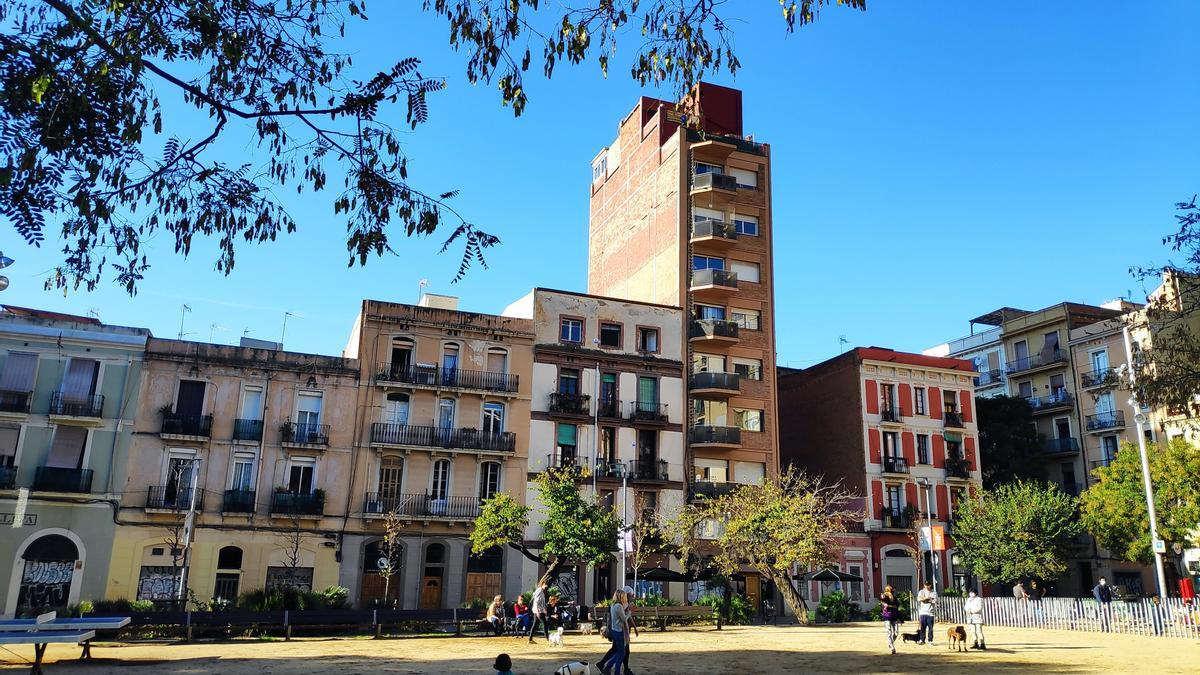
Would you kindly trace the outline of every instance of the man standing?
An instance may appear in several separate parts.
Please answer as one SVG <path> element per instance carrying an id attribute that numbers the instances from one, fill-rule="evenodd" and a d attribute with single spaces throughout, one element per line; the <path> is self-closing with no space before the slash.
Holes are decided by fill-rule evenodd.
<path id="1" fill-rule="evenodd" d="M 1098 583 L 1093 589 L 1093 597 L 1099 605 L 1099 613 L 1103 631 L 1109 632 L 1109 622 L 1110 604 L 1112 600 L 1112 595 L 1111 590 L 1108 586 L 1105 577 L 1101 576 Z"/>
<path id="2" fill-rule="evenodd" d="M 549 641 L 547 618 L 547 584 L 543 580 L 539 584 L 532 597 L 531 604 L 531 612 L 532 616 L 530 622 L 529 642 L 533 643 L 533 636 L 540 620 L 545 638 Z"/>
<path id="3" fill-rule="evenodd" d="M 932 588 L 932 582 L 926 581 L 923 589 L 917 594 L 919 626 L 919 644 L 934 644 L 933 630 L 937 598 Z"/>
<path id="4" fill-rule="evenodd" d="M 1022 581 L 1018 581 L 1014 586 L 1012 591 L 1014 599 L 1021 601 L 1028 600 L 1028 594 Z"/>

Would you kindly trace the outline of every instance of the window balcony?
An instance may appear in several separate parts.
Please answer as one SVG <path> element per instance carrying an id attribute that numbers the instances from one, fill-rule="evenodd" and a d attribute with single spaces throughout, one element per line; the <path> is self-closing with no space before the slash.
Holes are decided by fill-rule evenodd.
<path id="1" fill-rule="evenodd" d="M 213 415 L 193 416 L 186 416 L 173 413 L 163 413 L 162 424 L 160 428 L 160 436 L 176 440 L 196 439 L 203 440 L 211 437 Z"/>
<path id="2" fill-rule="evenodd" d="M 1003 371 L 1000 369 L 994 369 L 981 372 L 974 378 L 974 385 L 977 387 L 983 387 L 996 385 L 1004 383 Z"/>
<path id="3" fill-rule="evenodd" d="M 53 416 L 84 418 L 101 418 L 104 400 L 104 395 L 74 396 L 62 391 L 56 391 L 52 396 L 49 414 Z"/>
<path id="4" fill-rule="evenodd" d="M 965 458 L 951 455 L 946 458 L 945 467 L 946 477 L 951 478 L 969 480 L 971 476 L 969 464 Z"/>
<path id="5" fill-rule="evenodd" d="M 1097 433 L 1114 429 L 1120 429 L 1126 427 L 1125 420 L 1124 411 L 1116 410 L 1086 416 L 1086 428 L 1091 433 Z"/>
<path id="6" fill-rule="evenodd" d="M 548 398 L 547 411 L 557 416 L 580 417 L 587 417 L 591 415 L 590 408 L 590 396 L 585 394 L 562 392 L 551 392 Z"/>
<path id="7" fill-rule="evenodd" d="M 12 490 L 16 488 L 16 483 L 17 467 L 13 466 L 0 466 L 0 490 Z"/>
<path id="8" fill-rule="evenodd" d="M 256 491 L 252 490 L 226 490 L 223 495 L 222 510 L 223 513 L 236 513 L 251 514 L 256 511 Z"/>
<path id="9" fill-rule="evenodd" d="M 740 393 L 740 377 L 739 373 L 713 372 L 699 372 L 691 374 L 688 387 L 689 392 L 694 395 L 708 397 L 725 397 L 734 396 Z"/>
<path id="10" fill-rule="evenodd" d="M 906 460 L 902 457 L 889 457 L 885 456 L 882 460 L 882 472 L 886 474 L 909 474 L 909 469 Z"/>
<path id="11" fill-rule="evenodd" d="M 739 341 L 739 327 L 737 323 L 728 320 L 706 319 L 697 319 L 690 322 L 688 335 L 689 341 L 716 345 L 727 346 L 735 344 Z"/>
<path id="12" fill-rule="evenodd" d="M 738 235 L 735 224 L 713 219 L 703 219 L 693 223 L 691 231 L 690 242 L 694 245 L 706 245 L 712 248 L 728 248 L 737 243 Z"/>
<path id="13" fill-rule="evenodd" d="M 460 368 L 447 368 L 429 364 L 394 363 L 382 362 L 377 364 L 374 381 L 379 385 L 408 385 L 440 389 L 466 389 L 484 391 L 495 393 L 517 393 L 519 384 L 518 375 L 503 372 L 468 370 Z"/>
<path id="14" fill-rule="evenodd" d="M 233 440 L 242 441 L 258 442 L 262 440 L 263 432 L 263 420 L 255 419 L 235 419 L 232 436 Z"/>
<path id="15" fill-rule="evenodd" d="M 317 491 L 308 494 L 276 491 L 272 495 L 270 507 L 270 514 L 277 515 L 320 516 L 323 512 L 325 496 L 323 492 Z"/>
<path id="16" fill-rule="evenodd" d="M 887 424 L 902 424 L 902 417 L 899 408 L 895 406 L 884 404 L 880 410 L 881 422 Z"/>
<path id="17" fill-rule="evenodd" d="M 705 206 L 717 206 L 727 203 L 737 195 L 738 187 L 736 176 L 714 173 L 693 174 L 690 194 L 697 198 L 702 198 Z"/>
<path id="18" fill-rule="evenodd" d="M 1019 373 L 1031 372 L 1045 368 L 1055 367 L 1067 362 L 1067 353 L 1059 348 L 1051 351 L 1033 355 L 1011 361 L 1007 365 L 1006 371 L 1009 376 Z"/>
<path id="19" fill-rule="evenodd" d="M 194 491 L 188 486 L 153 486 L 148 488 L 146 510 L 165 511 L 186 511 L 191 510 L 193 499 L 195 503 L 194 511 L 202 511 L 204 489 L 198 488 Z"/>
<path id="20" fill-rule="evenodd" d="M 280 430 L 281 444 L 286 447 L 327 447 L 329 443 L 330 424 L 317 424 L 297 423 L 288 421 L 282 424 Z"/>
<path id="21" fill-rule="evenodd" d="M 597 402 L 597 413 L 600 418 L 615 419 L 620 419 L 620 402 L 616 399 L 599 399 Z"/>
<path id="22" fill-rule="evenodd" d="M 961 413 L 954 411 L 944 411 L 943 416 L 945 428 L 958 429 L 965 429 L 965 425 L 963 421 L 963 417 Z"/>
<path id="23" fill-rule="evenodd" d="M 714 481 L 696 480 L 693 485 L 692 496 L 707 498 L 717 498 L 733 492 L 739 484 L 725 481 Z"/>
<path id="24" fill-rule="evenodd" d="M 43 466 L 37 467 L 33 487 L 34 491 L 64 492 L 77 493 L 90 493 L 94 472 L 90 469 L 79 469 Z"/>
<path id="25" fill-rule="evenodd" d="M 909 515 L 903 511 L 893 510 L 888 510 L 883 512 L 882 527 L 886 529 L 906 530 L 910 527 L 911 521 Z"/>
<path id="26" fill-rule="evenodd" d="M 456 429 L 428 426 L 419 426 L 390 423 L 372 423 L 371 444 L 383 446 L 406 446 L 424 448 L 436 448 L 493 453 L 510 453 L 515 451 L 515 434 L 511 432 L 493 432 L 474 429 Z"/>
<path id="27" fill-rule="evenodd" d="M 456 496 L 435 497 L 429 494 L 384 494 L 373 492 L 365 494 L 363 512 L 365 516 L 385 516 L 391 514 L 408 519 L 437 519 L 467 521 L 475 519 L 480 514 L 482 501 L 479 497 Z"/>
<path id="28" fill-rule="evenodd" d="M 712 269 L 692 270 L 689 289 L 691 293 L 698 298 L 723 299 L 735 294 L 738 289 L 737 274 L 731 271 Z"/>
<path id="29" fill-rule="evenodd" d="M 601 458 L 596 463 L 594 471 L 597 478 L 603 480 L 623 480 L 628 474 L 628 468 L 625 463 L 618 461 L 612 461 Z"/>
<path id="30" fill-rule="evenodd" d="M 5 413 L 29 414 L 30 410 L 30 406 L 32 398 L 32 391 L 0 390 L 0 412 Z"/>
<path id="31" fill-rule="evenodd" d="M 547 454 L 546 465 L 545 463 L 546 470 L 564 470 L 581 472 L 588 462 L 576 451 L 564 451 L 560 452 L 554 452 Z"/>
<path id="32" fill-rule="evenodd" d="M 629 466 L 629 479 L 633 481 L 642 482 L 665 482 L 669 481 L 669 470 L 668 463 L 664 460 L 651 460 L 647 461 L 639 460 L 633 460 Z"/>
<path id="33" fill-rule="evenodd" d="M 1044 440 L 1043 445 L 1043 454 L 1059 456 L 1067 456 L 1077 454 L 1080 450 L 1079 440 L 1072 437 L 1062 437 L 1060 438 L 1049 438 Z"/>
<path id="34" fill-rule="evenodd" d="M 741 446 L 740 428 L 727 426 L 696 425 L 689 430 L 689 444 L 694 447 L 726 447 L 735 448 Z"/>
<path id="35" fill-rule="evenodd" d="M 668 413 L 667 404 L 651 401 L 634 401 L 629 404 L 628 419 L 634 423 L 658 425 L 667 423 L 668 419 Z"/>
<path id="36" fill-rule="evenodd" d="M 1106 388 L 1114 386 L 1117 382 L 1118 375 L 1116 369 L 1107 367 L 1085 372 L 1080 375 L 1081 386 L 1085 389 L 1098 388 L 1102 387 Z"/>
<path id="37" fill-rule="evenodd" d="M 1035 415 L 1040 414 L 1046 414 L 1073 408 L 1075 401 L 1074 396 L 1069 392 L 1063 390 L 1046 396 L 1027 398 L 1026 400 L 1030 405 Z"/>

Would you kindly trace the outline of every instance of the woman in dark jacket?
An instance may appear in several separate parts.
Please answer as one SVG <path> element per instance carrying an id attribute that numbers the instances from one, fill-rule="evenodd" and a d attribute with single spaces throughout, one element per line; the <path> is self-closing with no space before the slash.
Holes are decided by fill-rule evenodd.
<path id="1" fill-rule="evenodd" d="M 899 602 L 892 587 L 888 584 L 880 598 L 882 618 L 885 624 L 887 631 L 888 648 L 891 654 L 896 654 L 894 645 L 902 619 Z"/>

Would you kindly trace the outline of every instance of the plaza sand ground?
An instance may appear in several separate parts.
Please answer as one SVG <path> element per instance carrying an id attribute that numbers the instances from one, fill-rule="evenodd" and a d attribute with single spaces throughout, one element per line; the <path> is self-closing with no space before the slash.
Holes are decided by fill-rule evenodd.
<path id="1" fill-rule="evenodd" d="M 940 643 L 934 646 L 898 645 L 898 655 L 886 655 L 883 625 L 866 623 L 824 627 L 732 627 L 718 632 L 710 628 L 644 632 L 634 640 L 631 664 L 639 675 L 677 673 L 891 672 L 955 673 L 1022 672 L 1087 673 L 1099 672 L 1195 673 L 1200 662 L 1200 641 L 1043 630 L 989 628 L 988 652 L 949 653 L 943 638 L 946 624 L 938 624 Z M 595 662 L 608 646 L 599 636 L 567 635 L 564 648 L 549 648 L 543 639 L 532 645 L 516 637 L 408 638 L 373 640 L 366 638 L 301 639 L 288 642 L 252 640 L 183 644 L 147 643 L 96 647 L 94 654 L 101 661 L 87 666 L 71 662 L 80 650 L 52 644 L 47 653 L 48 672 L 90 675 L 156 675 L 160 673 L 244 675 L 296 675 L 312 673 L 336 673 L 340 675 L 376 675 L 387 673 L 489 674 L 494 655 L 505 651 L 513 657 L 516 675 L 549 674 L 562 663 L 577 659 Z M 21 647 L 2 653 L 6 665 L 0 672 L 27 672 L 29 666 L 16 656 L 32 659 L 32 647 Z"/>

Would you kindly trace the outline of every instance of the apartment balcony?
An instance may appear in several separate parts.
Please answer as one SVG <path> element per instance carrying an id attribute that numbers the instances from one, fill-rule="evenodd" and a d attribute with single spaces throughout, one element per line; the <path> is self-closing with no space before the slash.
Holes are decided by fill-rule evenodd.
<path id="1" fill-rule="evenodd" d="M 1007 365 L 1006 371 L 1009 376 L 1020 373 L 1028 373 L 1049 368 L 1058 367 L 1067 362 L 1067 352 L 1060 349 L 1050 351 L 1010 361 Z"/>
<path id="2" fill-rule="evenodd" d="M 718 206 L 726 204 L 737 195 L 738 187 L 736 177 L 731 175 L 712 173 L 693 174 L 690 194 L 698 200 L 696 204 L 707 206 Z"/>
<path id="3" fill-rule="evenodd" d="M 692 493 L 694 497 L 711 498 L 718 498 L 732 492 L 737 488 L 738 484 L 733 482 L 721 481 L 710 481 L 698 480 L 693 483 Z"/>
<path id="4" fill-rule="evenodd" d="M 690 322 L 688 336 L 690 342 L 708 344 L 719 346 L 730 346 L 739 342 L 739 325 L 733 321 L 710 319 L 698 319 Z"/>
<path id="5" fill-rule="evenodd" d="M 423 448 L 435 448 L 468 452 L 493 453 L 511 453 L 515 451 L 516 438 L 513 432 L 490 432 L 470 428 L 456 429 L 428 426 L 420 426 L 391 423 L 372 423 L 371 444 L 379 446 L 393 446 Z"/>
<path id="6" fill-rule="evenodd" d="M 222 513 L 247 514 L 253 514 L 256 510 L 256 491 L 252 490 L 226 490 L 223 495 L 222 508 Z"/>
<path id="7" fill-rule="evenodd" d="M 472 521 L 480 514 L 482 501 L 479 497 L 456 496 L 436 497 L 427 493 L 423 494 L 385 494 L 371 492 L 365 494 L 363 510 L 364 517 L 378 517 L 393 515 L 407 519 L 426 520 Z"/>
<path id="8" fill-rule="evenodd" d="M 547 410 L 552 415 L 560 417 L 582 418 L 591 417 L 590 404 L 590 396 L 585 394 L 561 392 L 551 392 L 548 397 Z"/>
<path id="9" fill-rule="evenodd" d="M 689 431 L 688 442 L 692 447 L 701 448 L 736 448 L 741 446 L 740 427 L 698 425 L 692 427 Z"/>
<path id="10" fill-rule="evenodd" d="M 884 457 L 882 460 L 882 472 L 886 474 L 909 474 L 909 469 L 906 460 L 902 457 Z"/>
<path id="11" fill-rule="evenodd" d="M 1096 469 L 1103 468 L 1110 466 L 1113 462 L 1113 458 L 1108 458 L 1106 459 L 1090 461 L 1089 464 L 1089 471 L 1095 471 Z"/>
<path id="12" fill-rule="evenodd" d="M 668 421 L 668 404 L 651 401 L 634 401 L 629 404 L 627 419 L 635 424 L 648 425 L 665 425 Z"/>
<path id="13" fill-rule="evenodd" d="M 954 429 L 965 429 L 965 425 L 963 421 L 963 417 L 961 413 L 954 411 L 945 411 L 943 414 L 944 424 L 945 428 Z"/>
<path id="14" fill-rule="evenodd" d="M 1000 369 L 994 369 L 981 372 L 974 378 L 974 383 L 975 387 L 987 387 L 1004 383 L 1003 371 Z"/>
<path id="15" fill-rule="evenodd" d="M 1057 456 L 1068 456 L 1076 454 L 1080 451 L 1080 445 L 1078 439 L 1071 437 L 1064 437 L 1060 438 L 1049 438 L 1044 440 L 1042 449 L 1044 455 Z"/>
<path id="16" fill-rule="evenodd" d="M 637 482 L 665 482 L 669 481 L 669 470 L 668 463 L 664 460 L 635 460 L 629 463 L 629 480 Z"/>
<path id="17" fill-rule="evenodd" d="M 1075 401 L 1073 394 L 1064 390 L 1047 396 L 1027 398 L 1026 400 L 1030 405 L 1035 415 L 1052 413 L 1071 409 L 1074 405 Z"/>
<path id="18" fill-rule="evenodd" d="M 696 299 L 707 299 L 715 301 L 726 299 L 736 293 L 738 289 L 737 274 L 731 271 L 711 269 L 693 270 L 691 274 L 689 290 Z"/>
<path id="19" fill-rule="evenodd" d="M 546 470 L 565 470 L 578 472 L 582 472 L 583 468 L 587 465 L 588 461 L 577 452 L 573 451 L 557 452 L 548 453 L 545 466 Z"/>
<path id="20" fill-rule="evenodd" d="M 317 424 L 297 423 L 288 421 L 282 424 L 280 430 L 280 438 L 282 447 L 306 449 L 323 449 L 328 447 L 329 443 L 330 425 L 326 424 Z"/>
<path id="21" fill-rule="evenodd" d="M 235 419 L 234 424 L 232 437 L 234 441 L 261 442 L 263 435 L 263 420 L 255 419 Z"/>
<path id="22" fill-rule="evenodd" d="M 165 439 L 180 441 L 207 441 L 211 436 L 213 415 L 193 416 L 187 416 L 174 413 L 163 413 L 160 431 L 160 436 Z"/>
<path id="23" fill-rule="evenodd" d="M 1114 386 L 1117 382 L 1118 373 L 1116 369 L 1107 367 L 1085 372 L 1080 375 L 1081 386 L 1085 389 L 1102 388 L 1106 388 Z"/>
<path id="24" fill-rule="evenodd" d="M 101 423 L 104 400 L 104 395 L 75 396 L 61 391 L 53 392 L 49 411 L 52 421 L 92 425 L 97 425 Z"/>
<path id="25" fill-rule="evenodd" d="M 282 491 L 277 491 L 272 494 L 269 512 L 273 515 L 294 516 L 322 516 L 325 498 L 324 492 L 298 493 Z"/>
<path id="26" fill-rule="evenodd" d="M 43 466 L 36 469 L 33 487 L 34 491 L 81 493 L 90 493 L 93 479 L 93 471 L 89 469 L 79 469 Z"/>
<path id="27" fill-rule="evenodd" d="M 898 407 L 889 405 L 885 405 L 880 408 L 881 423 L 885 424 L 894 425 L 902 423 L 902 416 Z"/>
<path id="28" fill-rule="evenodd" d="M 601 480 L 621 480 L 625 478 L 629 475 L 628 468 L 625 463 L 618 461 L 610 461 L 601 459 L 596 462 L 594 469 L 595 476 Z"/>
<path id="29" fill-rule="evenodd" d="M 964 457 L 951 456 L 947 456 L 944 466 L 947 478 L 966 480 L 970 480 L 970 469 L 968 461 Z"/>
<path id="30" fill-rule="evenodd" d="M 1085 419 L 1086 427 L 1089 433 L 1099 433 L 1116 429 L 1123 429 L 1126 425 L 1125 420 L 1124 411 L 1117 410 L 1088 415 Z"/>
<path id="31" fill-rule="evenodd" d="M 735 224 L 713 219 L 703 219 L 693 223 L 690 237 L 690 241 L 693 245 L 706 246 L 713 249 L 726 249 L 736 244 L 738 239 L 738 234 Z"/>
<path id="32" fill-rule="evenodd" d="M 30 406 L 32 398 L 32 391 L 4 390 L 0 390 L 0 413 L 11 413 L 19 415 L 27 415 L 30 411 Z"/>
<path id="33" fill-rule="evenodd" d="M 884 511 L 882 519 L 882 525 L 883 529 L 906 530 L 911 526 L 911 520 L 908 514 L 902 511 Z"/>
<path id="34" fill-rule="evenodd" d="M 599 399 L 597 402 L 597 415 L 603 419 L 621 419 L 620 406 L 620 402 L 616 399 Z"/>
<path id="35" fill-rule="evenodd" d="M 194 502 L 194 511 L 202 511 L 204 490 L 200 487 L 193 491 L 189 486 L 153 486 L 148 488 L 145 510 L 150 511 L 175 512 L 191 510 Z"/>
<path id="36" fill-rule="evenodd" d="M 739 373 L 713 372 L 700 372 L 691 374 L 688 385 L 689 393 L 698 396 L 713 398 L 726 398 L 738 395 L 740 391 L 740 377 Z"/>
<path id="37" fill-rule="evenodd" d="M 12 490 L 16 488 L 16 483 L 17 467 L 13 466 L 0 466 L 0 490 Z"/>
<path id="38" fill-rule="evenodd" d="M 389 386 L 403 385 L 440 390 L 447 389 L 473 390 L 499 394 L 514 394 L 518 391 L 519 379 L 517 375 L 503 372 L 483 371 L 441 367 L 431 364 L 419 364 L 379 362 L 376 367 L 375 376 L 376 385 Z"/>

